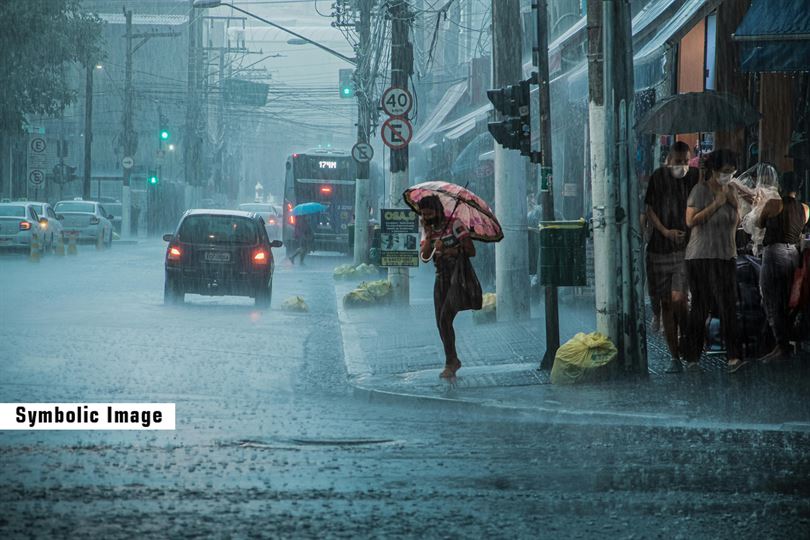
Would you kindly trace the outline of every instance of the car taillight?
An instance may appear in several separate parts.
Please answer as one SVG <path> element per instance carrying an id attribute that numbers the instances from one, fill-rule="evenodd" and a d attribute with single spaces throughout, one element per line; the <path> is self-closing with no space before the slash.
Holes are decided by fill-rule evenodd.
<path id="1" fill-rule="evenodd" d="M 19 224 L 19 230 L 30 230 L 31 228 L 31 223 L 26 221 L 21 221 Z"/>
<path id="2" fill-rule="evenodd" d="M 333 190 L 331 185 L 324 185 L 320 187 L 320 192 L 324 194 L 331 194 Z"/>
<path id="3" fill-rule="evenodd" d="M 296 224 L 295 223 L 295 216 L 291 215 L 290 215 L 288 219 L 289 223 L 292 225 Z"/>
<path id="4" fill-rule="evenodd" d="M 94 216 L 90 219 L 90 223 L 91 225 L 95 225 L 100 223 L 100 219 L 99 218 Z"/>
<path id="5" fill-rule="evenodd" d="M 263 250 L 259 250 L 254 253 L 253 260 L 255 264 L 266 264 L 269 258 L 267 253 Z"/>
<path id="6" fill-rule="evenodd" d="M 276 220 L 274 219 L 269 219 L 268 222 L 269 225 L 274 225 L 276 224 Z"/>
<path id="7" fill-rule="evenodd" d="M 174 246 L 170 246 L 168 249 L 167 254 L 168 259 L 174 261 L 178 261 L 181 259 L 182 253 L 178 247 Z"/>

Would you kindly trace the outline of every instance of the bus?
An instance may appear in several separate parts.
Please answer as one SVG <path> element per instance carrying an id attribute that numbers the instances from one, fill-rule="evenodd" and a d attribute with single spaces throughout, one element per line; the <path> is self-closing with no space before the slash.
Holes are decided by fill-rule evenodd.
<path id="1" fill-rule="evenodd" d="M 309 202 L 318 202 L 327 207 L 325 211 L 310 217 L 314 235 L 313 249 L 321 251 L 336 251 L 349 254 L 349 226 L 354 219 L 356 164 L 350 153 L 345 152 L 319 149 L 303 153 L 294 153 L 287 158 L 286 164 L 283 212 L 283 240 L 288 253 L 295 249 L 294 232 L 296 216 L 291 215 L 292 210 L 296 205 Z"/>

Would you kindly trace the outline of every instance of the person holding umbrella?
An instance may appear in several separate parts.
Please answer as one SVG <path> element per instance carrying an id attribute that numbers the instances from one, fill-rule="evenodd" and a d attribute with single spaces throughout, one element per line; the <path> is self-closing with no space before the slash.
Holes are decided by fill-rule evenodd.
<path id="1" fill-rule="evenodd" d="M 305 256 L 312 251 L 312 243 L 314 239 L 314 234 L 310 220 L 310 216 L 325 211 L 327 207 L 319 203 L 304 203 L 296 206 L 291 213 L 295 218 L 293 237 L 297 245 L 297 249 L 288 258 L 293 265 L 296 257 L 300 257 L 300 262 L 303 267 Z"/>
<path id="2" fill-rule="evenodd" d="M 459 311 L 470 309 L 481 309 L 482 299 L 481 287 L 469 259 L 475 256 L 476 252 L 472 239 L 495 243 L 504 237 L 501 227 L 488 205 L 480 198 L 465 188 L 446 182 L 433 181 L 416 185 L 405 191 L 403 196 L 407 204 L 420 215 L 423 234 L 420 250 L 420 255 L 423 262 L 433 261 L 436 271 L 434 290 L 434 312 L 445 355 L 445 366 L 439 377 L 452 381 L 462 364 L 456 352 L 453 322 Z"/>

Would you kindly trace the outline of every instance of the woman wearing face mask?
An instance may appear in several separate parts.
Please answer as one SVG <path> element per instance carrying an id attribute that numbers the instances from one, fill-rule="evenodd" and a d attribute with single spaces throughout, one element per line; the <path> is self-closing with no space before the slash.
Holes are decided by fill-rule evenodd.
<path id="1" fill-rule="evenodd" d="M 706 321 L 713 306 L 718 309 L 728 360 L 727 368 L 730 373 L 736 372 L 748 362 L 742 358 L 738 339 L 736 311 L 737 294 L 736 277 L 736 252 L 735 235 L 739 219 L 735 190 L 728 185 L 736 170 L 736 153 L 721 148 L 707 155 L 705 161 L 707 177 L 703 179 L 692 189 L 687 202 L 686 223 L 690 228 L 690 236 L 685 255 L 691 298 L 687 338 L 687 367 L 693 370 L 698 369 L 698 361 L 703 349 L 706 331 Z"/>

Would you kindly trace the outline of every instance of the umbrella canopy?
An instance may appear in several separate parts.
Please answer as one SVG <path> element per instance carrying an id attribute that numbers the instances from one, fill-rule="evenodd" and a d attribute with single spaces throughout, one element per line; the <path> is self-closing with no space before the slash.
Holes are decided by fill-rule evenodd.
<path id="1" fill-rule="evenodd" d="M 469 229 L 471 238 L 485 242 L 498 242 L 504 237 L 501 226 L 488 204 L 482 199 L 466 188 L 452 183 L 441 181 L 430 181 L 415 185 L 405 190 L 403 197 L 406 203 L 419 214 L 418 202 L 423 198 L 432 195 L 438 196 L 443 206 L 446 219 L 458 219 Z"/>
<path id="2" fill-rule="evenodd" d="M 660 134 L 677 134 L 731 130 L 756 123 L 761 115 L 746 102 L 730 94 L 705 91 L 679 94 L 664 98 L 653 106 L 636 124 L 637 131 L 641 133 Z"/>
<path id="3" fill-rule="evenodd" d="M 309 202 L 300 204 L 293 208 L 291 212 L 293 216 L 301 216 L 306 215 L 317 214 L 322 212 L 328 209 L 328 207 L 320 203 L 314 202 Z"/>

